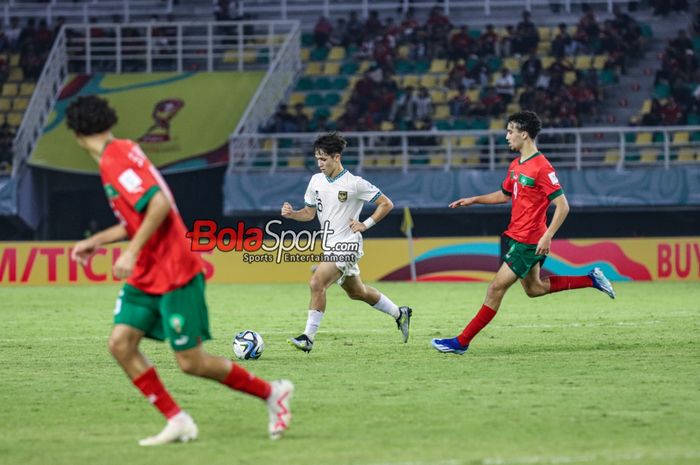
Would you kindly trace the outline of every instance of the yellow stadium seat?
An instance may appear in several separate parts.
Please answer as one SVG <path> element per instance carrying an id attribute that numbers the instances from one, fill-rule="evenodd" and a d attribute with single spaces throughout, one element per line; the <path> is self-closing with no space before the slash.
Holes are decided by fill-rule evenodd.
<path id="1" fill-rule="evenodd" d="M 616 149 L 610 149 L 605 152 L 605 156 L 603 162 L 606 164 L 616 164 L 618 163 L 620 159 L 620 155 L 618 150 Z"/>
<path id="2" fill-rule="evenodd" d="M 476 102 L 480 100 L 480 89 L 472 89 L 467 92 L 467 96 L 471 102 Z"/>
<path id="3" fill-rule="evenodd" d="M 489 129 L 492 130 L 503 130 L 505 125 L 503 119 L 499 118 L 492 118 L 490 121 Z"/>
<path id="4" fill-rule="evenodd" d="M 464 155 L 460 154 L 453 154 L 451 164 L 455 167 L 465 166 L 466 164 L 466 158 Z"/>
<path id="5" fill-rule="evenodd" d="M 546 69 L 547 69 L 554 63 L 555 59 L 553 56 L 543 56 L 541 60 L 543 68 Z"/>
<path id="6" fill-rule="evenodd" d="M 288 167 L 292 167 L 303 168 L 305 165 L 303 156 L 295 156 L 293 157 L 289 157 L 288 160 L 288 164 L 287 162 Z"/>
<path id="7" fill-rule="evenodd" d="M 390 167 L 395 166 L 396 162 L 396 157 L 391 154 L 381 154 L 376 157 L 375 165 L 378 167 Z"/>
<path id="8" fill-rule="evenodd" d="M 314 114 L 315 112 L 315 108 L 309 107 L 305 107 L 302 109 L 302 113 L 309 118 L 309 120 L 313 119 Z"/>
<path id="9" fill-rule="evenodd" d="M 444 91 L 438 89 L 434 89 L 429 91 L 433 104 L 441 104 L 446 102 L 445 94 Z"/>
<path id="10" fill-rule="evenodd" d="M 575 72 L 573 71 L 567 71 L 564 76 L 564 81 L 565 85 L 569 85 L 573 84 L 576 80 L 577 77 Z"/>
<path id="11" fill-rule="evenodd" d="M 333 47 L 330 52 L 327 59 L 333 61 L 340 61 L 345 59 L 346 53 L 345 48 L 343 47 Z"/>
<path id="12" fill-rule="evenodd" d="M 679 150 L 678 155 L 677 161 L 680 162 L 692 162 L 696 160 L 696 153 L 694 149 L 688 148 L 683 148 Z"/>
<path id="13" fill-rule="evenodd" d="M 11 67 L 15 67 L 19 66 L 20 56 L 20 54 L 11 54 L 10 57 L 10 63 L 9 63 Z"/>
<path id="14" fill-rule="evenodd" d="M 28 98 L 15 98 L 12 104 L 12 106 L 13 110 L 18 111 L 23 111 L 27 108 L 29 100 Z"/>
<path id="15" fill-rule="evenodd" d="M 327 76 L 335 76 L 339 75 L 341 63 L 337 62 L 326 62 L 323 68 L 323 74 Z"/>
<path id="16" fill-rule="evenodd" d="M 411 86 L 415 88 L 419 87 L 419 77 L 415 75 L 407 75 L 403 77 L 403 87 L 406 87 Z"/>
<path id="17" fill-rule="evenodd" d="M 447 71 L 447 60 L 443 59 L 434 59 L 431 63 L 430 72 L 433 73 L 446 73 Z"/>
<path id="18" fill-rule="evenodd" d="M 551 42 L 547 41 L 540 41 L 537 47 L 537 51 L 539 55 L 547 55 L 550 53 L 551 49 Z"/>
<path id="19" fill-rule="evenodd" d="M 658 161 L 658 158 L 659 154 L 657 150 L 653 149 L 646 149 L 641 151 L 640 158 L 640 162 L 645 163 L 654 163 Z"/>
<path id="20" fill-rule="evenodd" d="M 516 113 L 520 111 L 520 107 L 519 103 L 514 103 L 516 102 L 508 104 L 506 112 L 509 114 L 511 114 Z"/>
<path id="21" fill-rule="evenodd" d="M 410 51 L 410 46 L 406 45 L 403 45 L 398 48 L 398 57 L 402 59 L 406 59 L 409 57 Z"/>
<path id="22" fill-rule="evenodd" d="M 463 148 L 466 147 L 474 147 L 476 144 L 476 138 L 473 136 L 461 136 L 459 139 L 458 145 Z"/>
<path id="23" fill-rule="evenodd" d="M 421 85 L 424 86 L 429 89 L 439 86 L 438 77 L 434 75 L 428 74 L 424 74 L 426 75 L 421 76 L 420 81 Z"/>
<path id="24" fill-rule="evenodd" d="M 433 154 L 435 155 L 430 155 L 429 160 L 429 165 L 432 166 L 441 166 L 445 165 L 446 159 L 445 155 L 443 154 Z"/>
<path id="25" fill-rule="evenodd" d="M 9 97 L 13 97 L 17 95 L 18 93 L 18 85 L 14 83 L 5 83 L 2 88 L 2 96 Z"/>
<path id="26" fill-rule="evenodd" d="M 481 163 L 480 156 L 477 154 L 471 154 L 466 156 L 466 163 L 469 165 L 477 165 Z"/>
<path id="27" fill-rule="evenodd" d="M 295 106 L 296 104 L 301 103 L 303 104 L 305 100 L 305 94 L 301 92 L 293 92 L 290 97 L 289 101 L 289 105 L 291 106 Z"/>
<path id="28" fill-rule="evenodd" d="M 442 120 L 450 118 L 450 111 L 448 105 L 437 105 L 436 104 L 435 109 L 434 119 L 438 120 Z"/>
<path id="29" fill-rule="evenodd" d="M 520 64 L 517 58 L 509 57 L 510 58 L 506 58 L 503 62 L 503 66 L 508 69 L 512 72 L 518 72 L 519 74 L 520 68 Z"/>
<path id="30" fill-rule="evenodd" d="M 636 134 L 635 143 L 639 145 L 646 144 L 651 144 L 652 142 L 652 137 L 653 137 L 651 132 L 641 132 Z"/>
<path id="31" fill-rule="evenodd" d="M 651 111 L 652 103 L 651 99 L 646 99 L 643 103 L 641 111 L 642 115 L 643 114 L 649 113 Z"/>
<path id="32" fill-rule="evenodd" d="M 271 139 L 265 139 L 263 143 L 263 150 L 269 151 L 272 150 L 274 145 L 274 141 Z"/>
<path id="33" fill-rule="evenodd" d="M 376 166 L 378 158 L 378 156 L 376 155 L 367 155 L 364 157 L 363 166 L 366 167 L 371 167 Z"/>
<path id="34" fill-rule="evenodd" d="M 9 81 L 23 81 L 24 79 L 23 72 L 21 68 L 17 67 L 13 68 L 11 68 L 8 78 Z"/>
<path id="35" fill-rule="evenodd" d="M 389 121 L 382 121 L 380 128 L 381 131 L 393 131 L 395 128 L 395 126 L 393 122 Z"/>
<path id="36" fill-rule="evenodd" d="M 591 66 L 597 70 L 602 70 L 608 58 L 606 55 L 596 55 L 593 60 L 593 65 Z"/>
<path id="37" fill-rule="evenodd" d="M 12 100 L 3 98 L 1 99 L 0 100 L 0 112 L 5 112 L 9 111 L 12 108 L 11 101 Z"/>
<path id="38" fill-rule="evenodd" d="M 10 126 L 20 126 L 22 120 L 22 116 L 24 116 L 20 113 L 9 113 L 10 114 L 7 114 L 6 120 Z"/>
<path id="39" fill-rule="evenodd" d="M 343 106 L 347 104 L 350 99 L 351 98 L 354 87 L 354 85 L 349 87 L 350 90 L 346 91 L 342 93 L 341 98 L 340 104 L 343 105 Z"/>
<path id="40" fill-rule="evenodd" d="M 672 144 L 676 145 L 681 144 L 687 144 L 689 141 L 689 132 L 685 131 L 678 131 L 680 132 L 675 132 L 672 137 Z"/>
<path id="41" fill-rule="evenodd" d="M 550 27 L 544 26 L 540 26 L 539 28 L 538 26 L 539 37 L 541 41 L 547 41 L 551 40 L 552 36 Z"/>
<path id="42" fill-rule="evenodd" d="M 447 101 L 449 101 L 451 100 L 459 94 L 460 93 L 456 90 L 448 90 L 446 96 Z"/>
<path id="43" fill-rule="evenodd" d="M 300 57 L 302 62 L 308 62 L 310 58 L 310 49 L 308 48 L 302 48 L 300 53 Z"/>
<path id="44" fill-rule="evenodd" d="M 223 61 L 225 63 L 237 63 L 239 60 L 239 56 L 236 49 L 227 50 L 224 54 Z M 247 51 L 242 53 L 244 63 L 251 63 L 253 62 L 258 58 L 254 52 Z"/>
<path id="45" fill-rule="evenodd" d="M 591 67 L 592 59 L 593 58 L 589 55 L 580 55 L 576 57 L 574 65 L 577 70 L 585 70 Z"/>
<path id="46" fill-rule="evenodd" d="M 307 64 L 307 65 L 305 73 L 307 75 L 318 75 L 322 74 L 322 64 L 319 62 L 311 62 Z"/>
<path id="47" fill-rule="evenodd" d="M 370 66 L 371 66 L 372 62 L 368 61 L 362 61 L 358 69 L 358 73 L 362 74 L 368 70 L 369 70 Z"/>

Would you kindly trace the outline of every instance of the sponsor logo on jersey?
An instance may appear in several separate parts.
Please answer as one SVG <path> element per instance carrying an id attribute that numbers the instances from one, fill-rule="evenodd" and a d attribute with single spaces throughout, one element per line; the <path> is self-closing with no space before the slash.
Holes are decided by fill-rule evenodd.
<path id="1" fill-rule="evenodd" d="M 104 189 L 108 198 L 111 199 L 118 197 L 119 195 L 118 191 L 109 183 L 108 183 L 104 185 Z"/>
<path id="2" fill-rule="evenodd" d="M 344 202 L 347 200 L 348 196 L 348 192 L 346 191 L 339 191 L 338 194 L 338 199 L 340 202 Z"/>
<path id="3" fill-rule="evenodd" d="M 559 181 L 555 173 L 556 172 L 550 172 L 548 175 L 549 178 L 552 183 L 552 184 L 557 185 L 559 184 Z"/>
<path id="4" fill-rule="evenodd" d="M 132 194 L 139 193 L 143 192 L 143 181 L 133 169 L 130 168 L 121 173 L 121 174 L 118 178 L 119 183 L 125 188 L 127 192 Z"/>
<path id="5" fill-rule="evenodd" d="M 520 184 L 524 187 L 534 187 L 535 185 L 535 179 L 520 173 L 518 177 L 518 183 Z"/>

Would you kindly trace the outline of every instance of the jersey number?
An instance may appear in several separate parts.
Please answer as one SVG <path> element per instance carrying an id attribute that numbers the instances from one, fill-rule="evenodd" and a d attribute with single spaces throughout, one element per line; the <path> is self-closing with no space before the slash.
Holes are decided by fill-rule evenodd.
<path id="1" fill-rule="evenodd" d="M 322 202 L 320 197 L 318 197 L 316 198 L 317 204 L 317 210 L 318 212 L 322 212 L 323 211 L 323 207 Z"/>
<path id="2" fill-rule="evenodd" d="M 518 190 L 518 183 L 516 182 L 513 187 L 513 199 L 515 199 L 517 198 Z"/>

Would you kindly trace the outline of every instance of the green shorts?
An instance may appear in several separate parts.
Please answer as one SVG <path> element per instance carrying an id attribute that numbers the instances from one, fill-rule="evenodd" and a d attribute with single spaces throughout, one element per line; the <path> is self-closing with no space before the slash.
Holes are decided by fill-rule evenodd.
<path id="1" fill-rule="evenodd" d="M 124 324 L 143 331 L 146 337 L 161 341 L 168 339 L 172 348 L 176 351 L 180 351 L 193 348 L 203 341 L 211 339 L 208 320 L 208 314 L 205 298 L 205 284 L 204 275 L 200 273 L 184 286 L 162 295 L 148 294 L 128 284 L 125 284 L 116 302 L 114 324 Z"/>
<path id="2" fill-rule="evenodd" d="M 537 246 L 522 243 L 508 237 L 506 237 L 507 241 L 508 249 L 502 258 L 504 261 L 520 279 L 524 279 L 533 266 L 538 263 L 542 266 L 546 259 L 546 255 L 536 255 Z"/>

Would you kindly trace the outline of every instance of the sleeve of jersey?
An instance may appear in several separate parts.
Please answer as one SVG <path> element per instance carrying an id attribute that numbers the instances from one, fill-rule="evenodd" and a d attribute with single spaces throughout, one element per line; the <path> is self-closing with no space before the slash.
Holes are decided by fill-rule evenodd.
<path id="1" fill-rule="evenodd" d="M 121 164 L 114 163 L 111 168 L 112 178 L 114 182 L 114 186 L 118 192 L 127 202 L 131 206 L 139 213 L 143 212 L 151 199 L 160 188 L 148 165 L 139 166 L 135 163 L 128 162 Z"/>
<path id="2" fill-rule="evenodd" d="M 304 202 L 306 207 L 316 208 L 316 200 L 312 184 L 313 184 L 313 178 L 311 179 L 309 183 L 306 190 L 304 197 Z"/>
<path id="3" fill-rule="evenodd" d="M 502 184 L 501 189 L 504 194 L 510 197 L 512 196 L 513 186 L 513 180 L 511 177 L 511 171 L 509 170 Z"/>
<path id="4" fill-rule="evenodd" d="M 554 170 L 551 166 L 544 166 L 539 170 L 537 183 L 550 201 L 564 194 L 563 190 L 561 186 Z"/>
<path id="5" fill-rule="evenodd" d="M 367 202 L 374 203 L 383 193 L 375 186 L 368 181 L 359 177 L 356 186 L 358 198 Z"/>

